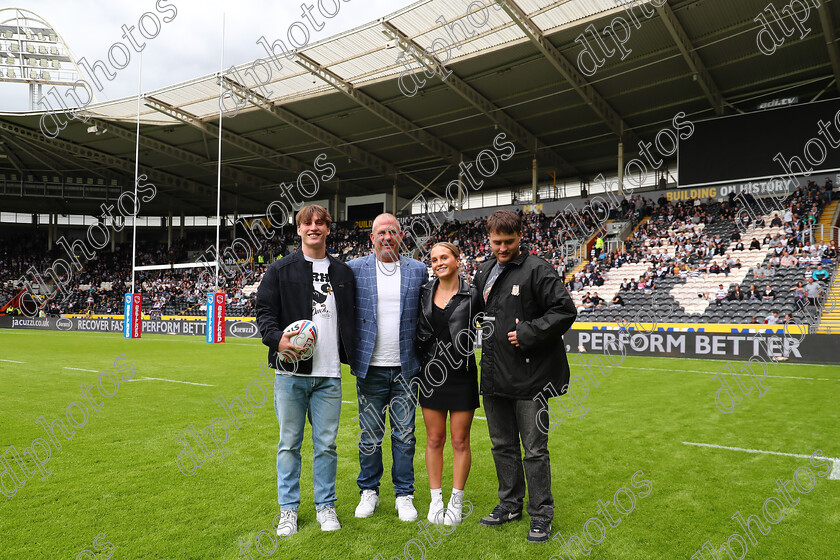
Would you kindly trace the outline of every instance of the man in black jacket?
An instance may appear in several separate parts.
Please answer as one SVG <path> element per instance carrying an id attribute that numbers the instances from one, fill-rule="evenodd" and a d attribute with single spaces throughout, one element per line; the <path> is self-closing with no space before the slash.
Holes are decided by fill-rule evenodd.
<path id="1" fill-rule="evenodd" d="M 317 205 L 303 206 L 296 217 L 297 231 L 301 238 L 301 250 L 271 264 L 262 280 L 257 293 L 256 317 L 263 343 L 268 346 L 268 365 L 276 370 L 274 393 L 275 411 L 279 422 L 280 436 L 277 455 L 278 497 L 281 515 L 276 534 L 286 537 L 297 532 L 297 511 L 300 501 L 301 448 L 306 417 L 311 421 L 313 445 L 313 482 L 317 519 L 324 531 L 340 529 L 335 509 L 337 457 L 335 441 L 337 436 L 341 406 L 341 362 L 349 363 L 355 337 L 355 281 L 351 268 L 326 253 L 326 238 L 330 231 L 331 217 L 326 209 Z M 290 340 L 295 333 L 283 333 L 287 325 L 302 319 L 311 320 L 316 326 L 317 340 L 310 356 L 301 356 L 298 348 Z"/>
<path id="2" fill-rule="evenodd" d="M 521 518 L 527 476 L 529 496 L 527 509 L 531 519 L 528 541 L 543 542 L 549 540 L 554 507 L 552 495 L 548 435 L 536 422 L 541 405 L 533 399 L 550 385 L 557 394 L 566 393 L 570 376 L 562 335 L 571 327 L 577 316 L 575 307 L 556 271 L 544 260 L 520 249 L 521 219 L 508 210 L 498 210 L 489 217 L 486 224 L 493 256 L 480 267 L 473 281 L 485 299 L 485 320 L 493 325 L 491 334 L 482 340 L 481 387 L 499 485 L 500 502 L 492 513 L 480 520 L 482 525 L 495 526 Z M 520 439 L 525 452 L 524 473 Z"/>

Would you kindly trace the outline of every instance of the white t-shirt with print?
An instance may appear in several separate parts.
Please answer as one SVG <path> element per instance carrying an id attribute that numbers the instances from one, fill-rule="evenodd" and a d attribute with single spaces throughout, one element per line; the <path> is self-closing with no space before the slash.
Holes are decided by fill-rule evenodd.
<path id="1" fill-rule="evenodd" d="M 338 320 L 336 302 L 328 271 L 329 267 L 329 258 L 315 259 L 305 256 L 306 260 L 312 263 L 313 298 L 312 305 L 312 320 L 315 325 L 317 334 L 317 340 L 313 355 L 312 370 L 311 376 L 324 377 L 341 377 L 341 367 L 339 355 Z"/>

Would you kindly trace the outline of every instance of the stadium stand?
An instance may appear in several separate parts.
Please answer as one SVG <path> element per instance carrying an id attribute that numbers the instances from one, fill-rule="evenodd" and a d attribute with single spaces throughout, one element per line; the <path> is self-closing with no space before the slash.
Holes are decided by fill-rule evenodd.
<path id="1" fill-rule="evenodd" d="M 729 202 L 703 204 L 697 201 L 662 204 L 654 211 L 650 221 L 639 224 L 629 240 L 629 250 L 614 253 L 611 258 L 588 263 L 570 279 L 569 289 L 584 321 L 631 321 L 638 317 L 656 317 L 659 322 L 739 323 L 774 322 L 773 311 L 778 311 L 779 321 L 787 314 L 815 312 L 807 307 L 807 299 L 798 298 L 791 290 L 798 278 L 808 283 L 818 265 L 825 268 L 825 279 L 815 280 L 821 292 L 812 305 L 826 293 L 824 284 L 836 268 L 836 245 L 814 244 L 813 228 L 825 206 L 824 190 L 813 181 L 794 192 L 785 202 L 786 212 L 759 213 L 762 206 L 752 199 L 749 210 Z M 751 285 L 773 292 L 774 296 L 751 299 L 739 294 L 748 292 Z M 781 257 L 787 249 L 796 260 L 796 266 L 781 266 Z M 618 295 L 623 306 L 612 303 Z M 596 290 L 600 301 L 592 302 Z M 742 215 L 745 219 L 739 226 L 736 222 Z M 748 216 L 758 216 L 753 222 Z"/>
<path id="2" fill-rule="evenodd" d="M 589 204 L 577 210 L 565 209 L 550 217 L 543 213 L 523 213 L 523 241 L 531 252 L 548 260 L 563 276 L 568 269 L 567 285 L 583 321 L 627 321 L 655 315 L 660 322 L 689 323 L 764 323 L 775 309 L 782 320 L 786 314 L 813 313 L 806 292 L 809 277 L 820 287 L 818 299 L 828 295 L 828 281 L 836 270 L 836 246 L 816 242 L 812 230 L 824 214 L 834 212 L 837 202 L 826 203 L 824 190 L 811 181 L 784 200 L 785 211 L 762 212 L 766 205 L 750 198 L 747 207 L 732 198 L 719 202 L 651 200 L 638 195 L 625 198 L 605 218 L 627 221 L 636 226 L 618 250 L 588 251 L 593 258 L 577 262 L 564 253 L 563 246 L 571 237 L 583 240 L 587 248 L 600 233 Z M 112 314 L 121 312 L 121 295 L 130 285 L 130 245 L 118 244 L 114 252 L 102 251 L 74 277 L 69 299 L 47 305 L 47 315 L 74 313 Z M 211 285 L 200 280 L 201 268 L 171 271 L 137 272 L 137 282 L 144 294 L 143 311 L 153 316 L 204 316 L 203 294 Z M 259 265 L 256 257 L 225 283 L 227 316 L 253 316 L 256 291 L 268 262 L 297 249 L 292 228 L 266 242 L 259 252 L 265 264 Z M 465 221 L 445 221 L 427 240 L 406 239 L 415 256 L 424 256 L 414 245 L 422 241 L 425 252 L 437 241 L 451 241 L 462 249 L 463 274 L 471 280 L 479 264 L 492 255 L 486 240 L 485 216 Z M 58 251 L 37 251 L 45 242 L 40 236 L 26 236 L 6 247 L 0 256 L 4 277 L 0 310 L 20 291 L 15 282 L 31 268 L 42 271 L 56 258 L 67 256 Z M 181 240 L 172 244 L 144 242 L 138 245 L 137 263 L 172 263 L 192 261 L 214 244 L 210 236 Z M 334 224 L 330 251 L 341 259 L 348 260 L 370 252 L 368 231 L 344 224 Z M 769 288 L 775 296 L 771 299 L 760 295 Z M 757 299 L 749 297 L 752 286 L 759 292 Z M 795 291 L 796 281 L 803 281 L 802 290 Z M 813 277 L 819 266 L 825 271 Z"/>
<path id="3" fill-rule="evenodd" d="M 45 311 L 48 316 L 77 313 L 118 314 L 122 312 L 122 296 L 131 286 L 131 249 L 129 243 L 116 244 L 114 251 L 101 250 L 90 260 L 79 259 L 84 268 L 76 273 L 67 289 L 71 296 L 47 304 Z M 210 283 L 201 281 L 202 268 L 158 271 L 137 271 L 136 276 L 137 289 L 144 294 L 143 311 L 152 316 L 176 315 L 201 316 L 205 314 L 203 295 L 211 287 Z M 31 282 L 34 278 L 29 270 L 34 269 L 48 285 L 53 285 L 49 277 L 44 278 L 43 273 L 57 259 L 67 259 L 68 255 L 60 248 L 43 251 L 46 242 L 45 235 L 29 235 L 16 238 L 0 251 L 0 266 L 4 276 L 0 281 L 0 315 L 4 312 L 13 298 L 21 292 L 23 285 L 19 280 L 26 275 Z M 205 255 L 205 261 L 214 259 L 214 238 L 202 236 L 188 240 L 175 240 L 169 249 L 166 242 L 138 242 L 137 264 L 149 263 L 162 264 L 195 261 L 197 256 Z M 256 290 L 266 267 L 258 264 L 254 263 L 243 264 L 229 279 L 222 278 L 227 295 L 226 314 L 233 317 L 253 315 Z M 331 250 L 346 260 L 362 255 L 369 240 L 368 233 L 356 227 L 337 226 L 334 230 Z M 295 248 L 293 230 L 265 241 L 259 252 L 266 264 Z M 229 246 L 223 243 L 222 252 Z"/>

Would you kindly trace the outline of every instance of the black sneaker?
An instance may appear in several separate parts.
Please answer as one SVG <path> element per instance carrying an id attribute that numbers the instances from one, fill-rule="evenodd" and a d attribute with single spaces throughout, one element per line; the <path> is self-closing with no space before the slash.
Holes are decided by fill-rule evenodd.
<path id="1" fill-rule="evenodd" d="M 551 523 L 548 519 L 532 518 L 530 529 L 527 539 L 530 542 L 539 543 L 548 541 L 551 533 Z"/>
<path id="2" fill-rule="evenodd" d="M 520 520 L 522 516 L 522 511 L 520 510 L 516 512 L 510 512 L 505 509 L 499 503 L 491 513 L 480 520 L 480 524 L 487 526 L 497 526 L 512 521 Z"/>

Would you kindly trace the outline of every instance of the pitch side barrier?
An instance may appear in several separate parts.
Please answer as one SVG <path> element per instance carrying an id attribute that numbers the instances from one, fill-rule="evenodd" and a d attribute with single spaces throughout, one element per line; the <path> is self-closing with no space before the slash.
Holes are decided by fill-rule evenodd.
<path id="1" fill-rule="evenodd" d="M 632 356 L 649 356 L 748 361 L 755 355 L 765 355 L 772 360 L 784 363 L 805 363 L 840 364 L 840 354 L 835 347 L 839 339 L 836 335 L 807 334 L 807 328 L 786 328 L 782 325 L 714 325 L 714 332 L 702 326 L 685 324 L 680 326 L 693 330 L 680 331 L 668 329 L 647 331 L 621 328 L 584 330 L 572 328 L 563 336 L 567 351 L 595 355 L 604 354 L 605 350 L 614 352 L 620 348 L 622 353 Z"/>
<path id="2" fill-rule="evenodd" d="M 109 315 L 107 316 L 86 317 L 34 318 L 5 316 L 0 318 L 0 328 L 23 330 L 27 329 L 61 331 L 117 333 L 123 333 L 123 315 Z M 143 319 L 142 335 L 153 334 L 162 334 L 206 336 L 206 323 L 203 316 L 195 318 L 181 318 Z M 258 327 L 252 318 L 230 318 L 225 321 L 225 337 L 242 338 L 259 338 Z"/>

